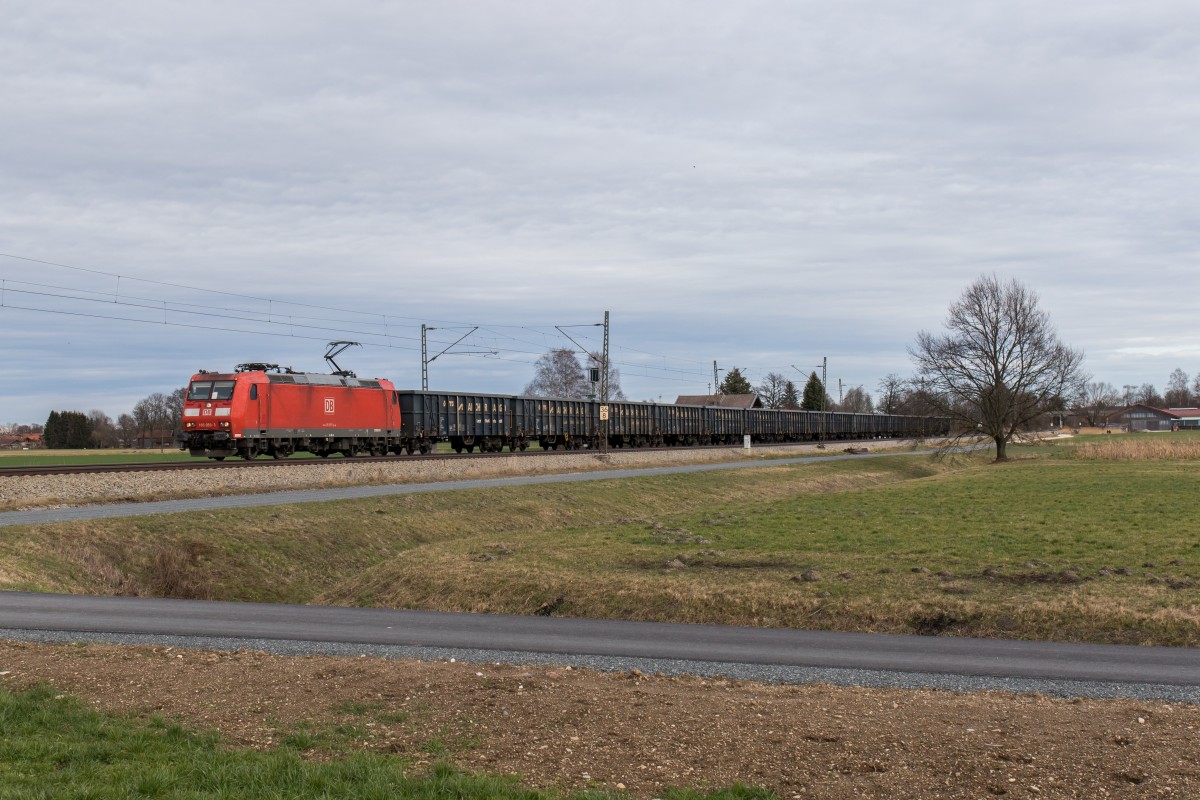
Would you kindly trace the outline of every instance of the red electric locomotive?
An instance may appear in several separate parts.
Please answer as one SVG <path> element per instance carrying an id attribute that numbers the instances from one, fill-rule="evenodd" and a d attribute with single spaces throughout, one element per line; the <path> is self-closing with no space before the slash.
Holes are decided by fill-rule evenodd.
<path id="1" fill-rule="evenodd" d="M 389 380 L 363 380 L 344 370 L 334 374 L 301 373 L 280 369 L 276 364 L 241 364 L 233 374 L 201 371 L 191 377 L 184 405 L 182 444 L 192 455 L 220 459 L 236 455 L 250 460 L 264 453 L 280 459 L 300 450 L 324 456 L 340 453 L 347 456 L 363 454 L 384 455 L 399 442 L 400 412 L 393 385 Z"/>

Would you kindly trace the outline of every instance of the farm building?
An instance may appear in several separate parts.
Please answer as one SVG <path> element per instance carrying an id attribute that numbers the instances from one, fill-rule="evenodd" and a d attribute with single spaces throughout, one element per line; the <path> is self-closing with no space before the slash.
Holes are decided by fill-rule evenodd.
<path id="1" fill-rule="evenodd" d="M 1107 419 L 1109 426 L 1119 426 L 1131 431 L 1168 431 L 1180 429 L 1200 429 L 1200 408 L 1178 408 L 1164 409 L 1142 404 L 1135 404 L 1110 414 Z"/>
<path id="2" fill-rule="evenodd" d="M 723 408 L 746 409 L 765 407 L 762 401 L 756 394 L 707 394 L 709 395 L 678 396 L 674 405 L 703 406 L 715 406 Z"/>

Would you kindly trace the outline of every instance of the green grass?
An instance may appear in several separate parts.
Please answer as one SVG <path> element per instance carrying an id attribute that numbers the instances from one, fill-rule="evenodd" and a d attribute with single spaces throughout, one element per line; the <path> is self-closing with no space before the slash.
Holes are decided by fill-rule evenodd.
<path id="1" fill-rule="evenodd" d="M 0 588 L 105 593 L 136 591 L 153 595 L 630 619 L 1200 646 L 1200 472 L 1194 459 L 1102 460 L 1077 458 L 1072 444 L 1013 448 L 1014 462 L 993 466 L 984 455 L 939 461 L 913 456 L 585 483 L 377 498 L 369 500 L 0 529 Z"/>
<path id="2" fill-rule="evenodd" d="M 0 800 L 170 798 L 180 800 L 251 800 L 283 798 L 428 799 L 453 797 L 463 800 L 537 800 L 564 797 L 579 800 L 624 796 L 598 792 L 564 794 L 533 791 L 508 778 L 465 774 L 444 763 L 409 775 L 409 764 L 403 759 L 363 751 L 351 752 L 326 761 L 307 761 L 294 746 L 265 751 L 231 749 L 214 733 L 190 731 L 157 718 L 146 722 L 101 714 L 46 687 L 16 694 L 0 690 Z M 675 800 L 732 800 L 775 797 L 763 791 L 735 788 L 711 794 L 676 792 L 664 795 Z"/>
<path id="3" fill-rule="evenodd" d="M 186 452 L 173 449 L 166 449 L 162 451 L 143 451 L 133 452 L 117 450 L 51 450 L 5 451 L 0 452 L 0 467 L 22 467 L 110 464 L 175 462 L 191 460 Z"/>
<path id="4" fill-rule="evenodd" d="M 0 467 L 22 467 L 107 464 L 153 463 L 208 460 L 190 456 L 187 452 L 171 448 L 160 450 L 129 451 L 125 450 L 48 450 L 44 449 L 7 451 L 0 449 Z M 443 442 L 436 445 L 433 452 L 439 454 L 450 454 L 454 452 L 448 443 Z M 305 452 L 291 454 L 290 459 L 315 459 L 315 455 Z M 534 442 L 529 449 L 535 451 L 542 449 Z M 270 455 L 260 455 L 259 459 L 271 459 Z M 342 455 L 334 455 L 329 458 L 340 459 Z M 238 457 L 229 457 L 229 460 L 238 460 Z"/>

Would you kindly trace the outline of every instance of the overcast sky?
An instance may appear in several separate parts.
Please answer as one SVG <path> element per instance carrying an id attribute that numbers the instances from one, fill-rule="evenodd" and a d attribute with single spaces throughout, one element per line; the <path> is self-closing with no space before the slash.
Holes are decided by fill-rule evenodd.
<path id="1" fill-rule="evenodd" d="M 1172 369 L 1199 372 L 1200 5 L 1191 0 L 1004 2 L 524 2 L 73 2 L 0 0 L 0 337 L 0 422 L 42 422 L 51 408 L 127 412 L 139 397 L 181 386 L 192 372 L 263 360 L 318 371 L 329 339 L 363 341 L 339 361 L 360 374 L 420 387 L 420 324 L 428 323 L 431 357 L 476 325 L 480 329 L 430 365 L 430 388 L 517 393 L 531 379 L 538 354 L 569 343 L 553 327 L 597 324 L 611 311 L 611 348 L 628 396 L 645 400 L 708 392 L 713 367 L 742 367 L 753 383 L 772 370 L 802 379 L 827 356 L 830 392 L 913 371 L 907 350 L 919 330 L 941 330 L 948 305 L 981 273 L 1018 279 L 1037 292 L 1064 340 L 1087 353 L 1086 367 L 1099 381 L 1164 386 Z M 585 346 L 600 347 L 599 327 L 567 328 Z"/>

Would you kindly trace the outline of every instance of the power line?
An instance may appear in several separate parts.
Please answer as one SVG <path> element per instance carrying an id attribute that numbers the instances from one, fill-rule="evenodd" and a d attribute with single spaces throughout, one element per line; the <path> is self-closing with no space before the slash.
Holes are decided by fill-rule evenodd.
<path id="1" fill-rule="evenodd" d="M 199 287 L 163 280 L 140 278 L 109 271 L 1 252 L 0 257 L 112 278 L 115 282 L 112 292 L 9 278 L 0 280 L 7 292 L 74 302 L 112 304 L 164 314 L 162 319 L 150 319 L 2 303 L 7 307 L 27 311 L 97 319 L 241 333 L 317 339 L 295 331 L 325 331 L 359 337 L 382 338 L 384 343 L 367 343 L 394 349 L 415 350 L 418 337 L 391 333 L 391 321 L 419 321 L 413 317 L 386 314 Z M 518 355 L 542 355 L 518 347 L 502 345 L 501 341 L 537 348 L 550 347 L 557 334 L 534 326 L 487 323 L 467 323 L 445 320 L 427 320 L 443 325 L 476 325 L 494 336 L 494 349 Z M 265 310 L 155 298 L 121 293 L 122 280 L 238 299 L 268 306 Z M 210 326 L 168 320 L 167 313 L 240 321 L 252 316 L 254 322 L 265 326 L 287 328 L 287 332 Z M 638 377 L 666 379 L 668 374 L 699 376 L 702 370 L 648 364 L 640 360 L 614 360 L 613 364 L 627 370 L 642 370 Z M 287 306 L 371 318 L 348 321 L 316 315 L 286 314 Z M 617 347 L 622 352 L 636 353 L 680 364 L 700 364 L 684 359 L 627 347 Z M 541 337 L 541 342 L 504 333 L 506 329 L 524 330 Z M 55 290 L 38 292 L 8 287 L 8 283 L 39 289 Z M 390 344 L 393 339 L 413 341 L 412 348 Z M 516 363 L 534 363 L 522 360 L 510 359 Z M 284 308 L 277 312 L 276 305 Z"/>

